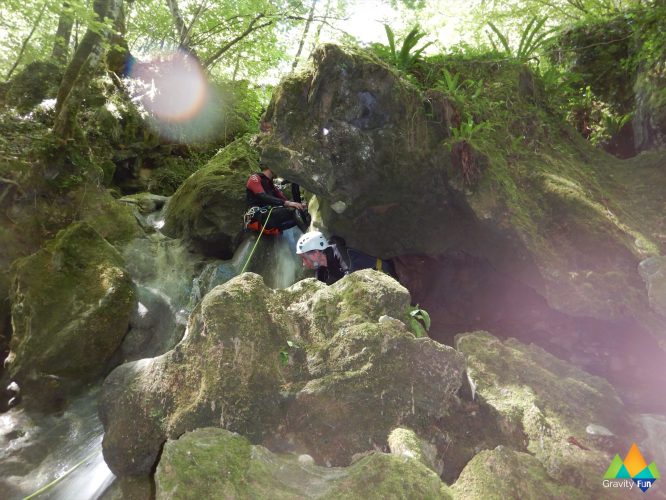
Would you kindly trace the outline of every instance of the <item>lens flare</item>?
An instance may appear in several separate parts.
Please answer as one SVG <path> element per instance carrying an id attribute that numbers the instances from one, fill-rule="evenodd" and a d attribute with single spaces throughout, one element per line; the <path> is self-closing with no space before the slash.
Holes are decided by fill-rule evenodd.
<path id="1" fill-rule="evenodd" d="M 131 67 L 129 76 L 132 82 L 131 86 L 133 99 L 145 112 L 147 120 L 160 135 L 182 142 L 194 142 L 211 138 L 221 125 L 220 100 L 212 85 L 208 81 L 198 60 L 191 55 L 181 51 L 155 57 L 148 61 L 136 61 Z"/>

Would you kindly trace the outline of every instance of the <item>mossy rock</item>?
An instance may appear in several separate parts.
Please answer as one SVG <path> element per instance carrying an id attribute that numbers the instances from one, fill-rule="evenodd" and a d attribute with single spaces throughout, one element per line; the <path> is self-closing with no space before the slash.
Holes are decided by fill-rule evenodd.
<path id="1" fill-rule="evenodd" d="M 320 215 L 329 233 L 343 235 L 350 246 L 383 258 L 413 251 L 435 251 L 445 245 L 441 239 L 452 240 L 450 194 L 445 188 L 445 173 L 450 162 L 448 153 L 440 144 L 448 132 L 429 124 L 424 97 L 418 88 L 369 53 L 327 44 L 317 48 L 313 55 L 313 66 L 306 71 L 286 78 L 275 91 L 265 119 L 273 124 L 273 132 L 263 140 L 263 158 L 271 164 L 277 173 L 301 185 L 318 196 Z M 423 196 L 421 186 L 437 186 L 437 203 L 433 204 L 431 197 Z M 421 230 L 426 224 L 434 238 L 421 238 Z M 427 221 L 419 212 L 428 210 Z"/>
<path id="2" fill-rule="evenodd" d="M 455 498 L 474 500 L 501 500 L 509 498 L 558 500 L 562 498 L 573 499 L 580 499 L 591 498 L 586 494 L 568 485 L 559 484 L 551 477 L 543 466 L 536 458 L 529 454 L 516 451 L 506 447 L 500 446 L 492 450 L 486 450 L 479 453 L 469 462 L 451 489 Z M 602 478 L 602 471 L 597 475 Z"/>
<path id="3" fill-rule="evenodd" d="M 576 135 L 551 108 L 538 75 L 517 61 L 497 61 L 495 56 L 437 56 L 415 66 L 421 89 L 406 76 L 361 50 L 322 45 L 313 54 L 311 69 L 286 78 L 276 90 L 265 116 L 273 130 L 262 139 L 262 156 L 280 173 L 316 195 L 315 225 L 326 232 L 344 237 L 350 246 L 383 258 L 415 254 L 436 257 L 452 251 L 462 251 L 489 262 L 493 267 L 531 287 L 559 312 L 602 319 L 641 318 L 649 308 L 643 284 L 635 271 L 639 261 L 658 252 L 652 236 L 641 231 L 640 217 L 628 217 L 614 193 L 624 186 L 611 178 L 614 169 L 621 165 Z M 444 69 L 479 91 L 443 91 L 441 80 Z M 468 136 L 453 142 L 450 130 L 433 121 L 437 113 L 462 135 L 465 115 L 472 119 Z M 433 111 L 445 94 L 452 109 Z M 658 203 L 660 190 L 648 194 Z"/>
<path id="4" fill-rule="evenodd" d="M 204 428 L 184 434 L 178 440 L 166 442 L 155 476 L 157 500 L 214 497 L 233 499 L 250 498 L 298 499 L 302 498 L 341 499 L 367 498 L 372 499 L 399 498 L 452 499 L 445 484 L 431 471 L 417 461 L 379 453 L 370 454 L 346 468 L 327 468 L 299 462 L 295 456 L 275 454 L 260 446 L 252 446 L 248 440 L 237 434 L 218 428 Z"/>
<path id="5" fill-rule="evenodd" d="M 547 353 L 537 346 L 523 344 L 511 338 L 503 342 L 486 332 L 474 332 L 456 336 L 456 348 L 466 356 L 468 374 L 478 396 L 493 407 L 504 417 L 506 426 L 520 429 L 526 436 L 528 449 L 557 483 L 574 487 L 587 497 L 604 495 L 600 484 L 589 479 L 601 475 L 608 466 L 610 452 L 614 449 L 628 449 L 628 438 L 641 434 L 612 387 L 603 379 L 591 375 Z M 600 425 L 610 430 L 614 436 L 604 437 L 588 434 L 587 429 L 590 424 Z"/>
<path id="6" fill-rule="evenodd" d="M 7 105 L 15 107 L 19 112 L 23 114 L 27 113 L 44 100 L 48 98 L 55 98 L 62 76 L 62 68 L 56 64 L 49 62 L 38 61 L 30 64 L 9 82 L 5 96 L 5 101 Z"/>
<path id="7" fill-rule="evenodd" d="M 245 185 L 249 176 L 258 170 L 258 152 L 250 143 L 250 136 L 245 136 L 224 148 L 204 167 L 193 174 L 180 186 L 167 205 L 165 212 L 164 234 L 172 237 L 183 238 L 205 253 L 230 258 L 235 250 L 243 223 L 243 215 L 246 210 L 245 193 Z"/>
<path id="8" fill-rule="evenodd" d="M 36 391 L 49 379 L 55 377 L 78 383 L 94 380 L 105 372 L 107 363 L 127 332 L 130 314 L 135 305 L 135 292 L 131 279 L 123 268 L 123 260 L 119 253 L 88 224 L 79 221 L 62 231 L 40 251 L 28 257 L 17 260 L 12 267 L 12 286 L 11 293 L 13 333 L 8 371 L 24 390 L 24 396 L 35 398 L 42 396 Z"/>
<path id="9" fill-rule="evenodd" d="M 185 338 L 171 351 L 156 358 L 121 365 L 106 378 L 99 408 L 105 429 L 104 456 L 111 469 L 119 476 L 149 473 L 164 441 L 199 427 L 218 426 L 242 434 L 255 443 L 286 440 L 310 453 L 320 463 L 349 464 L 354 454 L 385 446 L 389 432 L 403 422 L 418 431 L 428 430 L 436 419 L 453 413 L 459 403 L 456 394 L 461 385 L 464 362 L 460 354 L 427 338 L 416 339 L 407 329 L 409 294 L 396 281 L 380 272 L 369 270 L 353 273 L 331 287 L 310 278 L 284 290 L 271 290 L 257 274 L 245 273 L 211 290 L 192 313 Z M 397 319 L 379 319 L 390 314 Z"/>
<path id="10" fill-rule="evenodd" d="M 130 207 L 112 197 L 108 191 L 101 189 L 94 189 L 91 193 L 86 187 L 69 194 L 75 198 L 75 203 L 80 203 L 80 218 L 94 228 L 107 241 L 118 248 L 123 247 L 132 240 L 144 234 Z"/>

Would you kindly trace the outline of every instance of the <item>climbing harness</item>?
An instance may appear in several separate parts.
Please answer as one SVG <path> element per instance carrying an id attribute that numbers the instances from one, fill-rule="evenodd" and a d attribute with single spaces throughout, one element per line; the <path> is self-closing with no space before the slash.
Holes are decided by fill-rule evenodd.
<path id="1" fill-rule="evenodd" d="M 264 234 L 266 226 L 269 220 L 273 210 L 273 206 L 268 210 L 257 207 L 252 207 L 248 212 L 252 211 L 253 215 L 257 211 L 252 209 L 257 209 L 263 213 L 268 211 L 268 215 L 258 236 L 247 260 L 241 271 L 241 274 L 244 273 L 252 257 L 262 235 Z M 278 232 L 279 235 L 279 229 Z"/>
<path id="2" fill-rule="evenodd" d="M 254 218 L 259 214 L 264 214 L 268 212 L 269 208 L 263 207 L 254 206 L 247 211 L 244 216 L 244 228 L 251 231 L 258 232 L 262 231 L 266 234 L 272 236 L 277 236 L 281 232 L 279 228 L 275 228 L 263 229 L 259 221 Z M 271 206 L 270 210 L 272 210 Z"/>

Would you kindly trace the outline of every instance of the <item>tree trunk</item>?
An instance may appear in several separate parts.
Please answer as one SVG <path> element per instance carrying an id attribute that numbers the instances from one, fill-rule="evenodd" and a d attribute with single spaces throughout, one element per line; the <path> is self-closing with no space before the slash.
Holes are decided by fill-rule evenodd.
<path id="1" fill-rule="evenodd" d="M 328 21 L 328 17 L 330 12 L 331 0 L 328 0 L 325 8 L 325 12 L 323 18 L 320 23 L 317 29 L 313 45 L 313 49 L 318 44 L 323 26 Z"/>
<path id="2" fill-rule="evenodd" d="M 42 7 L 34 23 L 30 32 L 23 42 L 17 58 L 15 62 L 8 72 L 5 80 L 9 80 L 14 71 L 21 61 L 24 53 L 34 33 L 41 22 L 47 6 L 47 2 L 45 2 Z"/>
<path id="3" fill-rule="evenodd" d="M 75 120 L 80 106 L 80 93 L 89 81 L 102 56 L 103 50 L 102 40 L 107 36 L 107 29 L 96 31 L 89 28 L 83 37 L 66 70 L 59 88 L 57 97 L 53 132 L 55 136 L 63 140 L 69 139 L 74 129 Z M 107 18 L 116 19 L 122 5 L 122 0 L 95 0 L 93 6 L 99 21 L 103 21 Z"/>
<path id="4" fill-rule="evenodd" d="M 300 41 L 297 52 L 294 59 L 291 70 L 293 72 L 296 68 L 298 64 L 301 53 L 311 25 L 316 7 L 317 0 L 313 0 L 311 8 L 304 29 L 303 34 Z"/>
<path id="5" fill-rule="evenodd" d="M 126 19 L 124 6 L 121 4 L 118 14 L 115 20 L 113 32 L 110 37 L 111 46 L 107 54 L 106 59 L 107 66 L 110 72 L 114 73 L 120 77 L 127 75 L 129 67 L 132 66 L 130 62 L 133 58 L 130 53 L 129 46 L 125 38 L 126 30 Z"/>
<path id="6" fill-rule="evenodd" d="M 171 13 L 172 18 L 176 34 L 176 38 L 178 41 L 179 47 L 196 58 L 196 55 L 189 42 L 189 34 L 190 28 L 187 27 L 180 12 L 177 0 L 166 0 Z"/>
<path id="7" fill-rule="evenodd" d="M 70 7 L 69 2 L 65 0 L 62 4 L 62 9 L 59 18 L 55 40 L 52 52 L 53 61 L 61 65 L 66 63 L 69 52 L 69 45 L 74 22 L 74 17 Z"/>

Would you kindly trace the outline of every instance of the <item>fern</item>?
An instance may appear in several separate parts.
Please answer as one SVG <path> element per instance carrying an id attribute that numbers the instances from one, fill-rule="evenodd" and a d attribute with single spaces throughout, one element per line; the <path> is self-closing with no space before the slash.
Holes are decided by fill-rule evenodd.
<path id="1" fill-rule="evenodd" d="M 488 20 L 487 24 L 501 44 L 507 56 L 514 57 L 520 61 L 523 62 L 533 57 L 534 53 L 540 48 L 549 40 L 548 36 L 556 30 L 550 30 L 542 31 L 545 24 L 548 18 L 544 17 L 540 19 L 534 16 L 529 21 L 521 33 L 518 47 L 514 54 L 507 37 L 499 29 L 494 23 Z M 489 38 L 492 45 L 497 51 L 497 45 L 489 33 Z"/>
<path id="2" fill-rule="evenodd" d="M 392 63 L 399 68 L 406 71 L 410 69 L 418 59 L 425 49 L 433 43 L 429 42 L 417 49 L 416 47 L 422 38 L 426 36 L 426 33 L 421 31 L 419 27 L 415 26 L 406 36 L 401 45 L 400 50 L 397 50 L 395 35 L 391 28 L 386 24 L 384 25 L 389 45 L 389 52 Z"/>

